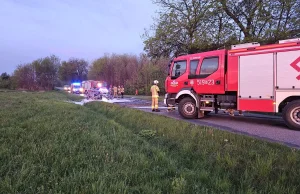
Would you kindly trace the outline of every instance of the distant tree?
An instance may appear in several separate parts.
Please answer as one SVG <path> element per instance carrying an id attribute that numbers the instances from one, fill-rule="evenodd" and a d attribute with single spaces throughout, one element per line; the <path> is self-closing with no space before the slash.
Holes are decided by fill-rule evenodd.
<path id="1" fill-rule="evenodd" d="M 164 88 L 164 80 L 167 74 L 167 69 L 168 59 L 163 58 L 159 58 L 156 60 L 151 61 L 146 55 L 142 54 L 139 56 L 125 54 L 121 55 L 114 54 L 110 55 L 106 54 L 106 55 L 92 62 L 92 63 L 89 69 L 88 78 L 95 80 L 103 80 L 108 82 L 108 84 L 117 85 L 125 85 L 125 93 L 130 94 L 134 94 L 136 89 L 138 89 L 140 94 L 149 94 L 151 85 L 156 78 L 160 81 L 160 87 L 163 92 Z"/>
<path id="2" fill-rule="evenodd" d="M 300 32 L 300 20 L 299 16 L 300 10 L 300 0 L 247 0 L 237 1 L 217 0 L 220 2 L 222 9 L 232 20 L 235 24 L 238 30 L 242 31 L 244 38 L 244 42 L 251 41 L 258 41 L 272 43 L 281 39 L 293 38 L 299 36 Z"/>
<path id="3" fill-rule="evenodd" d="M 0 88 L 10 89 L 12 85 L 11 80 L 11 76 L 5 72 L 6 73 L 2 73 L 0 76 Z"/>
<path id="4" fill-rule="evenodd" d="M 245 42 L 258 41 L 262 43 L 274 43 L 281 39 L 293 38 L 300 35 L 300 0 L 242 0 L 238 1 L 234 0 L 203 0 L 199 1 L 191 0 L 153 0 L 160 8 L 158 16 L 152 26 L 144 32 L 143 39 L 145 44 L 144 49 L 150 57 L 154 58 L 161 57 L 172 57 L 182 53 L 193 53 L 223 48 L 229 48 L 230 45 Z"/>
<path id="5" fill-rule="evenodd" d="M 59 76 L 62 81 L 70 83 L 71 82 L 76 80 L 77 81 L 82 81 L 87 79 L 88 69 L 88 65 L 89 65 L 87 61 L 83 59 L 73 58 L 72 58 L 67 61 L 63 61 L 61 66 L 59 69 Z"/>
<path id="6" fill-rule="evenodd" d="M 34 68 L 35 78 L 36 85 L 40 88 L 48 90 L 52 90 L 57 82 L 58 78 L 58 70 L 60 66 L 60 60 L 57 56 L 51 55 L 53 56 L 43 58 L 33 61 L 32 65 L 33 65 Z"/>
<path id="7" fill-rule="evenodd" d="M 211 0 L 193 1 L 195 0 L 155 0 L 153 2 L 161 7 L 158 18 L 156 20 L 149 30 L 146 30 L 143 37 L 145 45 L 144 49 L 150 57 L 158 58 L 161 57 L 171 57 L 183 53 L 190 53 L 190 54 L 202 51 L 206 51 L 212 49 L 217 49 L 225 45 L 229 41 L 237 39 L 237 35 L 234 30 L 234 26 L 231 24 L 227 15 L 223 13 L 220 7 L 215 1 Z"/>
<path id="8" fill-rule="evenodd" d="M 13 74 L 13 78 L 17 88 L 32 90 L 38 89 L 35 81 L 35 75 L 34 66 L 30 63 L 28 64 L 24 64 L 18 65 L 16 69 Z"/>
<path id="9" fill-rule="evenodd" d="M 51 56 L 35 60 L 31 63 L 18 65 L 12 76 L 12 82 L 15 87 L 18 88 L 30 90 L 36 90 L 41 89 L 48 90 L 52 90 L 57 83 L 58 81 L 58 70 L 60 66 L 60 60 L 57 56 L 53 55 L 51 55 Z"/>
<path id="10" fill-rule="evenodd" d="M 3 73 L 2 73 L 0 77 L 1 77 L 2 80 L 6 80 L 10 79 L 10 75 L 5 72 Z"/>
<path id="11" fill-rule="evenodd" d="M 103 80 L 105 79 L 107 81 L 112 82 L 113 78 L 113 77 L 108 78 L 108 76 L 106 75 L 109 71 L 108 68 L 109 64 L 108 57 L 104 56 L 104 57 L 98 59 L 92 62 L 92 63 L 89 69 L 88 74 L 88 79 L 99 80 Z M 111 67 L 113 68 L 112 65 Z"/>

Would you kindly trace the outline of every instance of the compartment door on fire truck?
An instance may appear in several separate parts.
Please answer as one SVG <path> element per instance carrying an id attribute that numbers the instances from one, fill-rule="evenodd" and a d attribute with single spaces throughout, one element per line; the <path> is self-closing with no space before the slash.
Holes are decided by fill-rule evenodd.
<path id="1" fill-rule="evenodd" d="M 202 59 L 199 64 L 199 68 L 198 66 L 197 71 L 195 78 L 197 79 L 193 79 L 194 90 L 199 94 L 223 94 L 225 93 L 225 89 L 224 66 L 225 62 L 224 60 L 225 54 L 222 53 L 224 52 L 219 52 L 221 53 L 213 56 L 207 56 L 201 57 Z"/>

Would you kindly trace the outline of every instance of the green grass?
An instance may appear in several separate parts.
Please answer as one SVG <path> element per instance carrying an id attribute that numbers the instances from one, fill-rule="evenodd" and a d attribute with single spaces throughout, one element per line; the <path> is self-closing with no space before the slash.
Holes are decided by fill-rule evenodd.
<path id="1" fill-rule="evenodd" d="M 68 100 L 74 100 L 74 96 L 62 92 L 30 93 L 7 93 L 1 92 L 0 100 L 0 193 L 7 193 L 175 193 L 295 193 L 299 191 L 300 165 L 300 155 L 299 151 L 275 144 L 262 141 L 209 128 L 198 127 L 183 121 L 179 121 L 145 112 L 124 108 L 117 105 L 93 102 L 84 106 L 80 106 L 64 102 Z"/>
<path id="2" fill-rule="evenodd" d="M 150 100 L 153 98 L 151 96 L 147 96 L 139 95 L 135 96 L 137 95 L 125 95 L 125 97 L 130 97 L 138 99 L 146 100 Z M 163 102 L 164 98 L 164 96 L 159 96 L 159 101 L 162 102 Z"/>

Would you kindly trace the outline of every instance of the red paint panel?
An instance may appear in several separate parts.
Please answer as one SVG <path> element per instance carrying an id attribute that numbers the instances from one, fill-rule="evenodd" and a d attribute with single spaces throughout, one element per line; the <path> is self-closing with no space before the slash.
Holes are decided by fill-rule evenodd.
<path id="1" fill-rule="evenodd" d="M 227 66 L 226 81 L 227 87 L 225 88 L 227 92 L 228 91 L 238 91 L 238 56 L 228 56 Z"/>
<path id="2" fill-rule="evenodd" d="M 238 99 L 238 110 L 249 111 L 266 112 L 275 112 L 275 107 L 274 100 L 270 99 L 271 100 L 253 99 Z"/>

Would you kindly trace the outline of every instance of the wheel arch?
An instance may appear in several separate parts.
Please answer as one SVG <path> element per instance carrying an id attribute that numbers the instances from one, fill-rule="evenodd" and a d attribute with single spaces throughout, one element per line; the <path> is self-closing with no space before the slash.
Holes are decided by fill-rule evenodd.
<path id="1" fill-rule="evenodd" d="M 296 100 L 300 100 L 300 96 L 296 95 L 292 96 L 286 97 L 283 101 L 282 100 L 278 106 L 278 112 L 281 113 L 282 113 L 284 108 L 288 103 Z"/>
<path id="2" fill-rule="evenodd" d="M 175 98 L 177 104 L 178 103 L 179 103 L 181 99 L 185 98 L 186 97 L 191 97 L 195 100 L 196 106 L 198 109 L 199 107 L 199 102 L 198 95 L 197 95 L 189 88 L 187 88 L 182 90 L 178 93 L 177 94 Z"/>

